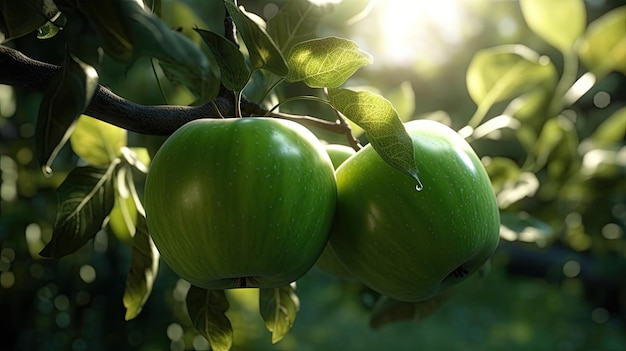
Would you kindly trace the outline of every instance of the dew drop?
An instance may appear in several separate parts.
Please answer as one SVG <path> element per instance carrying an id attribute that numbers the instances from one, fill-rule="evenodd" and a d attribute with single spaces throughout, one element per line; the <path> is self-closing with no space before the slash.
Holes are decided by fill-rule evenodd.
<path id="1" fill-rule="evenodd" d="M 415 187 L 416 191 L 418 191 L 418 192 L 422 190 L 423 189 L 423 185 L 418 177 L 417 179 L 416 177 L 417 183 L 417 185 Z"/>

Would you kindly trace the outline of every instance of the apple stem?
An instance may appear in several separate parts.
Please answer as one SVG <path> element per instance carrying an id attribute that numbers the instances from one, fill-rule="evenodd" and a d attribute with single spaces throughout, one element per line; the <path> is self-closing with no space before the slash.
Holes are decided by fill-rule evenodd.
<path id="1" fill-rule="evenodd" d="M 454 270 L 452 274 L 457 278 L 463 278 L 468 275 L 469 275 L 469 271 L 465 268 L 463 266 L 459 266 L 458 268 Z"/>

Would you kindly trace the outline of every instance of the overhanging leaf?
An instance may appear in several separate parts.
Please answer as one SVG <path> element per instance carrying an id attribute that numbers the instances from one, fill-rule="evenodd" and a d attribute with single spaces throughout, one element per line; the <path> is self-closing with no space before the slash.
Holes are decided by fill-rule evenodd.
<path id="1" fill-rule="evenodd" d="M 238 7 L 232 0 L 226 0 L 224 3 L 236 26 L 248 50 L 250 58 L 250 62 L 253 70 L 260 69 L 265 69 L 280 76 L 287 76 L 289 69 L 282 54 L 267 33 L 264 28 L 258 25 L 242 7 Z"/>
<path id="2" fill-rule="evenodd" d="M 250 76 L 250 71 L 245 63 L 245 59 L 239 48 L 227 39 L 215 33 L 206 30 L 196 29 L 212 53 L 220 69 L 222 85 L 232 91 L 241 91 L 246 84 Z"/>
<path id="3" fill-rule="evenodd" d="M 149 234 L 145 217 L 142 215 L 138 216 L 136 233 L 133 239 L 133 244 L 131 258 L 131 266 L 127 277 L 125 289 L 123 297 L 123 303 L 126 309 L 125 319 L 130 320 L 136 317 L 141 311 L 152 290 L 153 284 L 157 274 L 159 262 L 159 254 Z"/>
<path id="4" fill-rule="evenodd" d="M 49 20 L 53 18 L 58 12 L 53 0 L 3 0 L 0 4 L 0 43 L 28 34 L 36 30 L 43 25 Z"/>
<path id="5" fill-rule="evenodd" d="M 385 162 L 414 178 L 419 182 L 418 171 L 416 164 L 413 143 L 397 113 L 389 101 L 379 95 L 366 91 L 357 92 L 346 89 L 329 89 L 329 95 L 330 103 L 340 112 L 363 129 L 370 143 Z"/>
<path id="6" fill-rule="evenodd" d="M 272 334 L 272 343 L 277 343 L 287 334 L 293 325 L 300 305 L 299 299 L 295 292 L 295 283 L 278 288 L 261 288 L 259 296 L 259 307 L 261 315 L 265 323 L 266 327 Z"/>
<path id="7" fill-rule="evenodd" d="M 111 163 L 116 157 L 120 155 L 122 147 L 126 146 L 127 136 L 126 130 L 90 117 L 82 114 L 78 119 L 70 139 L 70 144 L 76 154 L 90 164 L 95 165 L 106 165 Z"/>
<path id="8" fill-rule="evenodd" d="M 556 69 L 548 57 L 540 55 L 528 47 L 521 45 L 502 45 L 478 51 L 473 57 L 468 67 L 466 80 L 469 94 L 475 103 L 481 104 L 484 100 L 493 103 L 517 96 L 528 91 L 543 87 L 556 85 L 557 77 Z"/>
<path id="9" fill-rule="evenodd" d="M 454 290 L 447 290 L 441 294 L 428 300 L 417 302 L 406 302 L 395 300 L 386 296 L 382 296 L 376 303 L 370 315 L 369 325 L 373 328 L 377 329 L 385 325 L 404 320 L 408 320 L 421 321 L 431 315 L 438 310 L 454 296 Z"/>
<path id="10" fill-rule="evenodd" d="M 105 52 L 119 61 L 128 62 L 133 56 L 133 43 L 123 23 L 124 18 L 127 14 L 122 12 L 120 8 L 120 1 L 90 1 L 88 2 L 82 2 L 80 8 L 81 13 L 97 31 L 100 39 L 99 42 L 102 46 Z"/>
<path id="11" fill-rule="evenodd" d="M 68 53 L 63 69 L 56 72 L 45 92 L 39 109 L 36 128 L 37 152 L 40 163 L 46 172 L 50 173 L 53 160 L 70 136 L 73 129 L 76 118 L 83 113 L 97 87 L 98 77 L 96 70 L 73 55 Z"/>
<path id="12" fill-rule="evenodd" d="M 286 78 L 290 82 L 302 81 L 309 86 L 315 88 L 335 88 L 341 85 L 361 67 L 372 63 L 372 57 L 368 54 L 360 50 L 359 46 L 354 42 L 347 39 L 335 37 L 325 37 L 327 38 L 314 39 L 299 43 L 293 46 L 287 57 L 287 61 L 289 68 L 289 73 Z"/>
<path id="13" fill-rule="evenodd" d="M 579 56 L 586 66 L 596 75 L 602 77 L 612 70 L 616 70 L 626 74 L 626 6 L 622 6 L 611 11 L 605 14 L 590 24 L 585 34 L 579 47 Z"/>
<path id="14" fill-rule="evenodd" d="M 314 38 L 318 22 L 323 16 L 327 12 L 323 6 L 317 5 L 310 1 L 292 0 L 288 0 L 274 17 L 268 22 L 267 31 L 276 44 L 279 49 L 283 54 L 287 54 L 293 46 L 297 43 Z"/>
<path id="15" fill-rule="evenodd" d="M 102 228 L 104 220 L 112 210 L 115 196 L 113 180 L 117 162 L 111 164 L 108 168 L 91 166 L 74 168 L 57 190 L 57 215 L 51 240 L 40 253 L 41 256 L 59 258 L 74 252 L 95 236 Z"/>
<path id="16" fill-rule="evenodd" d="M 217 351 L 227 351 L 232 347 L 233 333 L 231 324 L 225 313 L 229 307 L 229 303 L 223 290 L 207 290 L 192 285 L 187 293 L 186 304 L 189 316 L 195 328 L 208 340 L 212 350 Z"/>
<path id="17" fill-rule="evenodd" d="M 585 29 L 586 23 L 586 14 L 585 5 L 583 0 L 520 0 L 520 5 L 525 21 L 532 30 L 547 42 L 561 51 L 565 53 L 572 51 L 575 43 Z"/>
<path id="18" fill-rule="evenodd" d="M 172 67 L 189 70 L 205 81 L 209 77 L 210 71 L 208 60 L 199 48 L 188 38 L 184 35 L 176 31 L 172 31 L 168 26 L 157 17 L 144 9 L 134 1 L 120 1 L 120 9 L 124 26 L 125 27 L 133 47 L 133 58 L 144 56 L 151 56 L 176 65 L 172 65 Z"/>

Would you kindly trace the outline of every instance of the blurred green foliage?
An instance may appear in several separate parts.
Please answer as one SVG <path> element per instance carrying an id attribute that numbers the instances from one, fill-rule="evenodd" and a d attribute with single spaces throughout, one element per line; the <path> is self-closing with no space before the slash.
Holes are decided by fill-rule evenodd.
<path id="1" fill-rule="evenodd" d="M 426 117 L 440 120 L 465 133 L 488 169 L 503 213 L 502 244 L 486 277 L 469 280 L 443 308 L 422 322 L 403 321 L 374 330 L 367 324 L 376 295 L 356 283 L 338 280 L 314 269 L 297 284 L 302 307 L 291 332 L 275 346 L 258 315 L 255 290 L 228 291 L 232 306 L 229 315 L 235 328 L 235 350 L 356 350 L 379 349 L 404 350 L 626 350 L 626 80 L 622 61 L 604 63 L 588 45 L 610 46 L 613 37 L 599 34 L 598 24 L 586 35 L 579 53 L 568 46 L 573 39 L 550 35 L 561 28 L 537 29 L 538 23 L 527 26 L 524 18 L 533 8 L 522 8 L 517 1 L 493 1 L 451 2 L 462 7 L 462 22 L 447 26 L 464 34 L 460 40 L 431 22 L 425 33 L 415 31 L 406 46 L 419 51 L 411 60 L 400 60 L 386 49 L 377 16 L 385 7 L 378 2 L 369 12 L 366 0 L 345 0 L 319 22 L 318 33 L 354 39 L 374 57 L 374 64 L 362 69 L 350 85 L 368 87 L 392 100 L 403 120 Z M 127 235 L 102 230 L 90 244 L 62 260 L 44 260 L 37 254 L 50 239 L 56 210 L 55 191 L 73 166 L 84 163 L 67 144 L 56 159 L 52 177 L 44 177 L 36 159 L 33 139 L 41 94 L 0 85 L 0 331 L 2 349 L 29 350 L 194 350 L 208 350 L 208 344 L 192 327 L 185 309 L 185 295 L 189 286 L 162 264 L 152 294 L 137 319 L 126 322 L 122 297 L 132 249 Z M 149 59 L 141 58 L 129 67 L 105 56 L 100 71 L 100 83 L 130 100 L 144 104 L 192 104 L 198 97 L 187 87 L 167 81 L 167 66 L 154 70 Z M 520 43 L 538 56 L 506 54 L 525 65 L 512 82 L 521 84 L 503 90 L 487 104 L 488 91 L 471 88 L 469 70 L 476 57 L 487 57 L 495 46 Z M 202 45 L 194 26 L 221 31 L 223 13 L 221 1 L 162 1 L 161 14 L 169 28 L 178 28 L 197 45 Z M 64 31 L 44 41 L 31 34 L 8 43 L 31 57 L 60 64 Z M 626 4 L 623 0 L 586 0 L 585 16 L 587 24 Z M 285 111 L 332 118 L 328 107 L 310 102 L 286 103 Z M 270 18 L 284 1 L 240 1 L 248 11 Z M 159 138 L 128 133 L 128 146 L 158 144 Z M 303 85 L 293 84 L 278 95 L 279 99 L 310 93 Z M 508 72 L 493 70 L 499 59 L 481 68 L 496 80 Z M 343 137 L 316 130 L 319 136 L 332 143 L 346 143 Z M 595 72 L 597 80 L 585 83 L 585 72 Z M 621 16 L 608 22 L 619 32 Z M 247 88 L 250 96 L 261 96 L 253 84 Z M 566 90 L 576 83 L 583 93 Z"/>

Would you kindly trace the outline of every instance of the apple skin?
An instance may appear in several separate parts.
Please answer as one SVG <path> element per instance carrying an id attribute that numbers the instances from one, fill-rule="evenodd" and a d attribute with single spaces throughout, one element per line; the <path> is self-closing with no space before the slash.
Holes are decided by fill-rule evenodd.
<path id="1" fill-rule="evenodd" d="M 415 180 L 385 163 L 369 145 L 347 160 L 336 170 L 337 184 L 337 209 L 329 243 L 334 253 L 350 273 L 373 290 L 397 300 L 413 302 L 429 299 L 464 280 L 482 266 L 494 252 L 499 241 L 499 211 L 489 178 L 478 157 L 467 142 L 450 128 L 438 122 L 426 120 L 417 120 L 404 124 L 412 139 L 423 189 L 417 192 Z"/>
<path id="2" fill-rule="evenodd" d="M 336 202 L 336 186 L 332 164 L 320 141 L 306 128 L 294 122 L 267 118 L 251 118 L 198 120 L 185 124 L 168 138 L 154 157 L 145 183 L 145 200 L 148 229 L 161 256 L 174 272 L 192 284 L 207 289 L 223 289 L 243 287 L 267 288 L 284 286 L 300 278 L 314 265 L 327 242 Z"/>
<path id="3" fill-rule="evenodd" d="M 315 266 L 327 273 L 339 278 L 348 279 L 354 279 L 351 275 L 343 266 L 332 251 L 329 245 L 326 245 Z M 335 144 L 325 145 L 325 149 L 329 156 L 335 169 L 339 167 L 345 160 L 357 153 L 353 148 L 343 145 Z"/>

